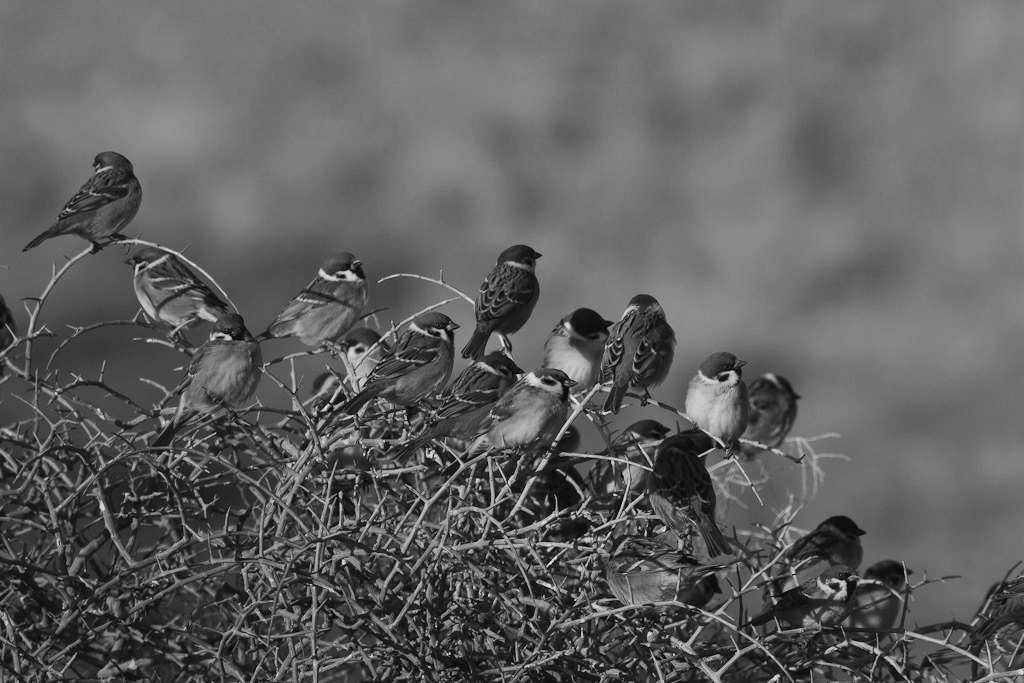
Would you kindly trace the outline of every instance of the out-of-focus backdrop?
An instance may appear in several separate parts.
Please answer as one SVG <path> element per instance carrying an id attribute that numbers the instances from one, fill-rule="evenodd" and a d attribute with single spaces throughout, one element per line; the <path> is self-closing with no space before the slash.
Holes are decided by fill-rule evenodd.
<path id="1" fill-rule="evenodd" d="M 911 610 L 918 623 L 971 615 L 987 586 L 1023 555 L 1024 315 L 1024 5 L 1017 3 L 892 3 L 596 1 L 537 2 L 113 2 L 48 4 L 22 0 L 0 6 L 0 159 L 0 290 L 25 323 L 20 298 L 39 294 L 56 262 L 86 246 L 75 238 L 57 238 L 24 255 L 21 247 L 46 227 L 87 176 L 95 153 L 114 148 L 132 159 L 145 192 L 141 213 L 127 232 L 182 249 L 216 275 L 256 332 L 311 278 L 324 254 L 345 248 L 361 257 L 371 279 L 398 272 L 439 274 L 472 294 L 502 248 L 523 241 L 540 251 L 541 300 L 529 326 L 514 339 L 517 360 L 526 368 L 539 363 L 541 342 L 561 315 L 584 304 L 615 320 L 633 293 L 648 292 L 661 299 L 680 338 L 675 367 L 656 397 L 681 407 L 687 380 L 705 353 L 725 348 L 748 360 L 749 378 L 768 370 L 787 375 L 803 396 L 796 434 L 841 433 L 820 447 L 852 458 L 828 463 L 825 486 L 797 520 L 807 528 L 829 514 L 848 513 L 866 530 L 866 564 L 890 556 L 933 575 L 960 574 L 965 578 L 921 592 Z M 137 309 L 123 250 L 111 248 L 77 266 L 45 309 L 51 328 L 132 316 Z M 181 359 L 118 328 L 91 335 L 60 361 L 70 369 L 95 374 L 107 358 L 109 380 L 143 402 L 159 397 L 139 376 L 173 382 Z M 402 280 L 373 286 L 382 324 L 397 320 L 447 294 L 431 284 Z M 798 475 L 773 461 L 778 476 L 763 492 L 768 506 L 782 506 Z M 772 517 L 746 497 L 725 516 L 740 527 Z M 464 341 L 473 316 L 467 303 L 449 305 Z M 267 357 L 299 349 L 290 342 L 273 342 Z M 301 367 L 310 375 L 323 366 L 321 357 Z"/>

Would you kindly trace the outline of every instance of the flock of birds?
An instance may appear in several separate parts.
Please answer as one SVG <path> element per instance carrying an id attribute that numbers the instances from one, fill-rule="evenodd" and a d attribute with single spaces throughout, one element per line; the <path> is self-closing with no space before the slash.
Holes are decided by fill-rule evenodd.
<path id="1" fill-rule="evenodd" d="M 417 315 L 390 346 L 375 330 L 357 326 L 371 310 L 363 263 L 347 251 L 328 256 L 311 282 L 291 300 L 263 333 L 254 338 L 241 318 L 174 253 L 150 246 L 136 251 L 127 262 L 134 267 L 134 290 L 147 317 L 170 327 L 172 336 L 202 321 L 213 323 L 212 333 L 195 352 L 179 388 L 177 411 L 150 445 L 154 448 L 170 448 L 175 437 L 202 420 L 242 408 L 252 402 L 262 375 L 261 341 L 295 337 L 308 347 L 341 352 L 356 393 L 349 397 L 331 377 L 319 378 L 315 390 L 325 397 L 316 412 L 321 425 L 340 416 L 355 415 L 377 399 L 412 410 L 431 402 L 419 433 L 395 448 L 395 457 L 406 457 L 447 439 L 466 443 L 465 457 L 495 451 L 546 452 L 567 420 L 571 390 L 587 392 L 600 383 L 608 391 L 603 411 L 617 415 L 629 390 L 640 391 L 642 405 L 666 378 L 673 363 L 675 336 L 657 299 L 647 294 L 634 295 L 618 321 L 608 321 L 590 308 L 578 308 L 560 320 L 545 342 L 542 367 L 525 373 L 511 358 L 509 337 L 526 325 L 540 296 L 535 264 L 542 255 L 524 244 L 504 249 L 480 287 L 475 303 L 476 325 L 460 354 L 472 362 L 452 382 L 457 324 L 441 312 L 429 311 Z M 708 354 L 689 382 L 684 408 L 694 428 L 675 435 L 657 420 L 642 420 L 623 430 L 610 446 L 614 459 L 601 461 L 590 473 L 589 486 L 598 493 L 614 490 L 647 491 L 649 507 L 691 550 L 686 553 L 656 538 L 628 535 L 617 538 L 605 576 L 613 593 L 624 605 L 672 600 L 703 608 L 718 590 L 716 574 L 729 566 L 732 545 L 717 525 L 715 490 L 705 463 L 707 454 L 719 448 L 729 457 L 754 458 L 784 442 L 796 416 L 798 395 L 786 378 L 769 372 L 747 386 L 741 377 L 745 362 L 727 351 Z M 863 531 L 848 517 L 835 515 L 798 540 L 777 561 L 764 611 L 749 621 L 754 627 L 774 620 L 793 627 L 892 628 L 903 608 L 909 572 L 901 562 L 886 560 L 871 565 L 860 579 Z M 93 174 L 62 210 L 53 225 L 25 246 L 26 251 L 55 236 L 76 235 L 92 242 L 94 252 L 117 240 L 140 208 L 142 192 L 131 163 L 117 152 L 103 152 L 95 157 Z M 1024 609 L 1024 577 L 994 588 L 976 631 L 977 642 L 1020 640 Z M 12 314 L 0 297 L 0 351 L 15 346 L 18 331 Z M 490 338 L 499 335 L 504 352 L 485 352 Z"/>

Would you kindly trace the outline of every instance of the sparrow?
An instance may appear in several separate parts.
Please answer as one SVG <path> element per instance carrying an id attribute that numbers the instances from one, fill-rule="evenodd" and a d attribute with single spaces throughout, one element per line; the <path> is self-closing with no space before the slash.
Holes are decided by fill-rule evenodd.
<path id="1" fill-rule="evenodd" d="M 752 382 L 748 388 L 748 422 L 742 438 L 762 444 L 771 448 L 777 448 L 783 442 L 790 431 L 797 415 L 797 400 L 801 398 L 795 391 L 787 379 L 773 373 L 766 373 Z M 764 450 L 747 444 L 740 444 L 740 451 L 748 459 L 753 459 Z"/>
<path id="2" fill-rule="evenodd" d="M 535 274 L 536 260 L 542 255 L 526 245 L 514 245 L 501 252 L 494 267 L 481 285 L 475 304 L 476 327 L 462 353 L 462 357 L 476 360 L 483 356 L 488 339 L 495 332 L 508 336 L 514 333 L 523 327 L 531 315 L 539 297 L 539 283 Z"/>
<path id="3" fill-rule="evenodd" d="M 319 268 L 317 275 L 299 294 L 294 297 L 268 328 L 258 337 L 260 341 L 271 338 L 295 337 L 308 347 L 319 347 L 327 343 L 336 343 L 342 340 L 347 332 L 363 317 L 368 305 L 368 294 L 366 278 L 360 261 L 349 252 L 339 252 L 328 257 Z"/>
<path id="4" fill-rule="evenodd" d="M 593 488 L 597 494 L 612 493 L 623 490 L 633 493 L 639 493 L 647 489 L 648 471 L 640 466 L 650 467 L 654 458 L 654 449 L 672 430 L 654 419 L 644 419 L 631 424 L 611 442 L 611 456 L 636 464 L 627 464 L 615 461 L 599 461 L 593 471 Z"/>
<path id="5" fill-rule="evenodd" d="M 124 262 L 134 267 L 133 287 L 138 300 L 149 319 L 170 325 L 176 331 L 201 321 L 215 322 L 230 312 L 229 307 L 174 254 L 152 247 L 144 247 Z"/>
<path id="6" fill-rule="evenodd" d="M 569 391 L 576 384 L 563 371 L 550 368 L 540 368 L 526 374 L 506 393 L 500 398 L 488 412 L 477 432 L 476 438 L 470 450 L 471 454 L 479 454 L 488 448 L 499 449 L 529 450 L 536 448 L 546 449 L 553 441 L 567 419 Z"/>
<path id="7" fill-rule="evenodd" d="M 694 558 L 676 550 L 655 539 L 626 535 L 618 538 L 613 546 L 611 557 L 605 568 L 605 578 L 612 593 L 623 605 L 646 604 L 673 600 L 699 608 L 705 607 L 716 593 L 721 592 L 715 573 L 727 568 L 728 564 L 703 565 Z"/>
<path id="8" fill-rule="evenodd" d="M 0 295 L 0 355 L 15 343 L 18 333 L 16 322 L 2 295 Z M 5 363 L 0 358 L 0 378 L 4 376 Z"/>
<path id="9" fill-rule="evenodd" d="M 1024 574 L 1009 581 L 996 584 L 973 623 L 974 627 L 968 650 L 975 655 L 981 654 L 983 660 L 986 656 L 983 651 L 987 648 L 990 657 L 1008 656 L 1010 660 L 1007 664 L 1013 669 L 1024 665 Z"/>
<path id="10" fill-rule="evenodd" d="M 847 516 L 839 515 L 827 518 L 813 530 L 796 541 L 783 556 L 783 563 L 773 582 L 775 595 L 781 593 L 816 575 L 829 566 L 847 566 L 857 570 L 863 559 L 863 549 L 860 539 L 866 532 Z"/>
<path id="11" fill-rule="evenodd" d="M 217 321 L 208 339 L 195 353 L 186 375 L 176 391 L 181 395 L 175 415 L 151 445 L 156 448 L 168 447 L 176 433 L 187 424 L 201 416 L 214 414 L 223 409 L 234 410 L 246 405 L 253 399 L 261 378 L 262 354 L 259 345 L 246 328 L 243 318 L 236 313 L 229 313 Z"/>
<path id="12" fill-rule="evenodd" d="M 716 352 L 705 358 L 689 383 L 685 403 L 685 411 L 695 426 L 722 444 L 728 453 L 734 453 L 738 445 L 737 440 L 746 430 L 749 409 L 746 384 L 741 380 L 741 369 L 746 363 L 729 352 Z"/>
<path id="13" fill-rule="evenodd" d="M 612 384 L 603 410 L 618 413 L 627 391 L 630 387 L 642 387 L 645 392 L 663 382 L 668 374 L 674 355 L 675 333 L 666 320 L 664 312 L 655 297 L 639 293 L 631 299 L 620 320 L 612 326 L 603 353 L 600 370 L 600 382 Z"/>
<path id="14" fill-rule="evenodd" d="M 688 536 L 687 529 L 691 525 L 695 527 L 706 544 L 708 556 L 714 558 L 730 552 L 728 543 L 715 522 L 716 497 L 713 484 L 704 461 L 700 455 L 714 448 L 714 443 L 705 433 L 695 429 L 666 438 L 657 448 L 653 468 L 648 481 L 648 496 L 652 509 L 662 522 L 681 538 Z"/>
<path id="15" fill-rule="evenodd" d="M 402 406 L 411 407 L 434 393 L 448 381 L 452 371 L 454 351 L 453 346 L 454 332 L 459 326 L 444 314 L 432 311 L 418 315 L 396 342 L 367 376 L 363 389 L 355 396 L 342 406 L 341 413 L 354 414 L 373 398 L 381 398 Z"/>
<path id="16" fill-rule="evenodd" d="M 441 393 L 441 404 L 432 416 L 432 423 L 419 435 L 412 439 L 395 451 L 395 457 L 401 460 L 433 440 L 448 437 L 467 439 L 475 436 L 490 407 L 514 385 L 523 370 L 504 354 L 495 352 L 487 354 L 469 366 Z"/>
<path id="17" fill-rule="evenodd" d="M 340 348 L 345 352 L 349 367 L 353 368 L 353 373 L 357 388 L 361 389 L 369 375 L 391 348 L 387 342 L 382 341 L 381 336 L 377 331 L 364 327 L 351 330 L 340 343 Z M 347 369 L 341 375 L 347 376 Z"/>
<path id="18" fill-rule="evenodd" d="M 605 320 L 590 308 L 579 308 L 562 318 L 552 331 L 545 343 L 542 366 L 560 369 L 576 382 L 581 391 L 589 390 L 599 380 L 601 360 L 612 322 Z"/>
<path id="19" fill-rule="evenodd" d="M 131 162 L 123 156 L 113 151 L 107 151 L 96 155 L 93 165 L 94 173 L 67 203 L 58 215 L 54 224 L 26 245 L 22 251 L 27 251 L 53 237 L 70 234 L 76 235 L 92 242 L 92 253 L 98 252 L 102 247 L 99 240 L 109 238 L 110 242 L 125 239 L 119 233 L 134 219 L 141 205 L 142 191 Z"/>
<path id="20" fill-rule="evenodd" d="M 907 595 L 908 578 L 913 572 L 894 560 L 882 560 L 868 567 L 856 588 L 855 605 L 850 615 L 842 625 L 846 628 L 869 630 L 886 630 L 894 628 L 903 610 L 904 601 Z"/>
<path id="21" fill-rule="evenodd" d="M 844 565 L 836 565 L 826 569 L 819 575 L 781 594 L 775 604 L 749 621 L 747 625 L 759 626 L 775 619 L 789 626 L 798 628 L 831 627 L 838 626 L 847 618 L 854 606 L 856 599 L 856 590 L 859 578 L 854 570 Z"/>

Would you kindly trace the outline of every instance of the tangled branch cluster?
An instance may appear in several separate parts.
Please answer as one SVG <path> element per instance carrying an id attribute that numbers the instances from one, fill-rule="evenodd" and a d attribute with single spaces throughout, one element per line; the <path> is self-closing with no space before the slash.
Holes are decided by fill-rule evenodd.
<path id="1" fill-rule="evenodd" d="M 749 616 L 760 611 L 765 583 L 799 534 L 792 524 L 797 509 L 782 509 L 772 527 L 729 532 L 736 560 L 718 573 L 719 593 L 701 607 L 672 600 L 625 605 L 609 593 L 605 572 L 617 537 L 653 537 L 664 532 L 641 490 L 594 491 L 585 473 L 624 463 L 621 452 L 581 453 L 572 441 L 517 459 L 493 450 L 468 458 L 456 443 L 434 444 L 401 461 L 393 453 L 417 434 L 417 419 L 378 402 L 359 418 L 323 426 L 297 376 L 277 377 L 286 360 L 273 361 L 262 370 L 291 401 L 288 408 L 257 405 L 181 435 L 172 451 L 149 448 L 174 397 L 171 387 L 157 405 L 145 405 L 104 378 L 61 375 L 54 364 L 61 352 L 103 326 L 125 326 L 187 356 L 190 349 L 137 320 L 100 323 L 59 338 L 49 359 L 39 358 L 39 345 L 54 334 L 41 321 L 41 309 L 65 273 L 88 254 L 69 259 L 30 308 L 28 329 L 5 352 L 4 401 L 27 405 L 28 416 L 0 427 L 0 678 L 22 680 L 311 681 L 911 681 L 1012 680 L 1024 674 L 1018 647 L 975 647 L 972 625 L 955 622 L 911 629 L 906 616 L 912 592 L 934 581 L 924 578 L 898 593 L 899 615 L 892 627 L 803 629 L 746 627 Z M 770 468 L 802 468 L 817 488 L 825 458 L 808 439 L 789 439 L 786 452 L 770 449 L 752 466 L 761 470 L 753 482 L 739 460 L 705 455 L 721 499 L 761 483 Z M 577 401 L 561 432 L 595 429 L 607 445 L 616 440 L 606 415 L 591 403 L 597 388 Z M 650 410 L 685 419 L 684 414 L 654 401 Z M 450 458 L 432 456 L 435 449 L 451 449 Z M 353 393 L 351 374 L 341 391 Z"/>

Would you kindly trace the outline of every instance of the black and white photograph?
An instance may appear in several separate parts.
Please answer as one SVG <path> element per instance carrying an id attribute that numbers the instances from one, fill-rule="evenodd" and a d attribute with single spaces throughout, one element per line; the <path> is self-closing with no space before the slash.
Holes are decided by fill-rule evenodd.
<path id="1" fill-rule="evenodd" d="M 104 682 L 771 683 L 1019 683 L 1024 677 L 1024 3 L 997 1 L 422 0 L 8 1 L 0 13 L 0 683 Z"/>

